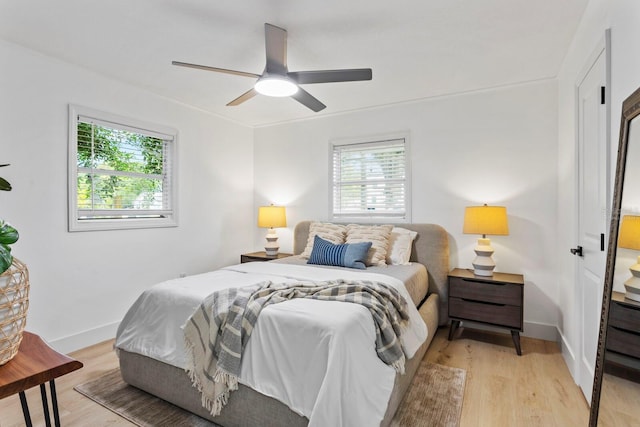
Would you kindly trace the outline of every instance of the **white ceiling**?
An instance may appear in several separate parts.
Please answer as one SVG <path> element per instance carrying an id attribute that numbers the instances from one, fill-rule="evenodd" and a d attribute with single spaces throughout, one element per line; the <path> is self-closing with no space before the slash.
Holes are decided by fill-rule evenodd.
<path id="1" fill-rule="evenodd" d="M 64 60 L 249 126 L 257 126 L 419 99 L 556 77 L 587 0 L 328 0 L 0 0 L 0 38 Z M 265 65 L 264 30 L 265 21 L 288 30 L 288 65 L 290 71 L 369 67 L 373 69 L 373 81 L 306 85 L 305 89 L 328 106 L 317 114 L 292 99 L 258 96 L 237 107 L 225 107 L 227 103 L 252 87 L 254 81 L 250 78 L 171 66 L 171 61 L 176 60 L 261 74 Z"/>

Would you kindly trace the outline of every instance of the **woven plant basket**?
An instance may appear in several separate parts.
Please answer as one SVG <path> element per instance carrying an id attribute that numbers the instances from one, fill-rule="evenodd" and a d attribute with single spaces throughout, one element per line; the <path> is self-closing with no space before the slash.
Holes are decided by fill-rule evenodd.
<path id="1" fill-rule="evenodd" d="M 28 271 L 26 265 L 14 257 L 12 264 L 9 269 L 0 275 L 0 365 L 7 363 L 17 354 L 19 346 L 22 340 L 23 331 L 25 327 L 28 304 L 29 280 Z"/>

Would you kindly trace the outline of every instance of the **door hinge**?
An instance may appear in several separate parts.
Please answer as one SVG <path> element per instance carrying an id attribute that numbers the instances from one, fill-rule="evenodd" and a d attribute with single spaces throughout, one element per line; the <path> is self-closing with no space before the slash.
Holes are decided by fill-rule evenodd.
<path id="1" fill-rule="evenodd" d="M 604 86 L 601 86 L 601 104 L 604 105 L 605 103 L 605 95 L 606 91 Z"/>
<path id="2" fill-rule="evenodd" d="M 600 245 L 601 251 L 605 251 L 605 234 L 603 233 L 601 233 L 600 238 Z"/>

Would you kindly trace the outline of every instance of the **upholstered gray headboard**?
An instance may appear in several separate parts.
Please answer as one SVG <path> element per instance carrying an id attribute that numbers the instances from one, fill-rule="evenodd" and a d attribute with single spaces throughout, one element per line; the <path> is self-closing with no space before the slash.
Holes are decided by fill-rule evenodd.
<path id="1" fill-rule="evenodd" d="M 448 292 L 449 252 L 448 234 L 444 228 L 435 224 L 395 224 L 393 225 L 415 231 L 419 233 L 413 244 L 411 261 L 421 263 L 427 267 L 429 282 L 429 292 L 438 294 L 440 298 L 439 317 L 439 324 L 444 326 L 448 321 Z M 294 230 L 294 244 L 293 251 L 296 255 L 302 253 L 306 246 L 311 221 L 304 221 L 297 224 Z"/>

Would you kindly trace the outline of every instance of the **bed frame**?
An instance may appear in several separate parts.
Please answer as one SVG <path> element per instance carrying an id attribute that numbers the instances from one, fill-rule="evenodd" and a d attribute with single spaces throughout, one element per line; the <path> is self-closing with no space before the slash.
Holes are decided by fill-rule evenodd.
<path id="1" fill-rule="evenodd" d="M 240 384 L 238 390 L 231 393 L 229 400 L 219 416 L 213 417 L 201 405 L 201 397 L 183 370 L 159 361 L 134 353 L 119 350 L 121 373 L 124 381 L 200 416 L 225 427 L 253 427 L 257 426 L 272 427 L 303 427 L 308 425 L 308 419 L 294 412 L 281 402 Z M 389 425 L 439 325 L 448 323 L 447 306 L 447 276 L 449 269 L 449 251 L 448 234 L 441 226 L 433 224 L 397 224 L 397 226 L 419 232 L 412 250 L 411 261 L 421 263 L 427 267 L 429 284 L 429 294 L 418 309 L 427 326 L 429 333 L 427 339 L 412 358 L 406 362 L 405 375 L 396 375 L 393 391 L 381 426 L 385 427 Z M 298 223 L 294 232 L 294 254 L 301 254 L 306 245 L 311 221 Z"/>

